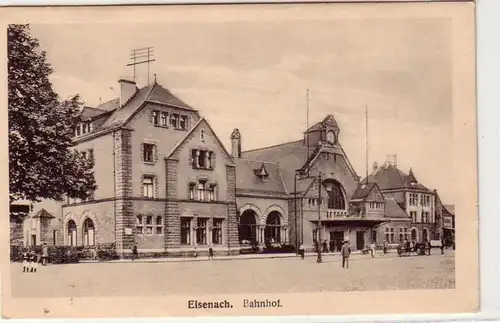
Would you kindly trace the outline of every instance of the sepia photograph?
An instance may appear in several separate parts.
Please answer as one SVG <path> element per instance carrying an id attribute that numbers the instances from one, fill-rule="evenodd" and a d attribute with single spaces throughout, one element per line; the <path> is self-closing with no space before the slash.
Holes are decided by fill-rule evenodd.
<path id="1" fill-rule="evenodd" d="M 244 315 L 298 314 L 318 309 L 318 314 L 351 314 L 474 310 L 478 308 L 476 122 L 474 52 L 474 4 L 465 2 L 442 4 L 295 4 L 18 9 L 6 12 L 5 25 L 6 122 L 5 175 L 8 180 L 9 236 L 10 254 L 3 265 L 4 313 L 7 317 L 104 316 L 107 309 L 111 316 Z M 171 299 L 151 312 L 133 305 L 143 298 Z M 99 312 L 84 309 L 102 299 Z"/>

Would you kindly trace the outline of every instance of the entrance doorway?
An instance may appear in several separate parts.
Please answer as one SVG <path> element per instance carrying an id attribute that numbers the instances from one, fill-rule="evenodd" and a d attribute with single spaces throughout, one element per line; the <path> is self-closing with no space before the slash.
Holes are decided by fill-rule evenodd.
<path id="1" fill-rule="evenodd" d="M 36 246 L 37 245 L 36 238 L 36 234 L 32 234 L 31 237 L 31 244 L 32 246 Z"/>
<path id="2" fill-rule="evenodd" d="M 344 239 L 344 231 L 330 231 L 330 240 L 332 243 L 330 244 L 334 247 L 333 249 L 339 253 Z M 332 247 L 329 248 L 332 249 Z"/>
<path id="3" fill-rule="evenodd" d="M 363 231 L 357 231 L 356 234 L 356 244 L 357 250 L 363 250 L 365 246 L 365 232 Z"/>

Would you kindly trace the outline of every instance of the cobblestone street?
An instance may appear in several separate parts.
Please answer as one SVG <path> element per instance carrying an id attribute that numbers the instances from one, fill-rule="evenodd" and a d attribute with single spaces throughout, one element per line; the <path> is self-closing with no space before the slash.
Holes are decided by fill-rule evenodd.
<path id="1" fill-rule="evenodd" d="M 12 263 L 12 297 L 74 297 L 97 296 L 103 297 L 118 296 L 157 296 L 178 294 L 235 293 L 264 293 L 377 290 L 412 289 L 443 289 L 455 287 L 455 278 L 454 251 L 448 249 L 443 257 L 437 249 L 432 256 L 417 256 L 398 258 L 395 254 L 379 255 L 374 259 L 366 255 L 352 255 L 349 269 L 342 269 L 340 255 L 325 255 L 323 263 L 317 264 L 314 257 L 298 258 L 247 259 L 203 261 L 160 262 L 154 263 L 141 262 L 95 263 L 86 263 L 71 265 L 52 265 L 45 267 L 39 267 L 38 273 L 22 273 L 20 263 Z"/>

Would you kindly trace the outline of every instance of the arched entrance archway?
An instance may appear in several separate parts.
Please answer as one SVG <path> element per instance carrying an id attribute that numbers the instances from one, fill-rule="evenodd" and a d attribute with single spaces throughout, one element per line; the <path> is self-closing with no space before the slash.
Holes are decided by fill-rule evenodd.
<path id="1" fill-rule="evenodd" d="M 411 239 L 416 241 L 417 239 L 417 233 L 418 235 L 416 228 L 412 228 L 411 231 Z"/>
<path id="2" fill-rule="evenodd" d="M 82 245 L 85 246 L 91 246 L 95 245 L 95 228 L 93 220 L 87 217 L 83 223 L 82 230 Z"/>
<path id="3" fill-rule="evenodd" d="M 282 231 L 281 215 L 278 211 L 273 211 L 268 214 L 266 221 L 266 225 L 264 234 L 266 243 L 280 243 L 281 241 L 281 229 Z"/>
<path id="4" fill-rule="evenodd" d="M 257 215 L 255 211 L 251 209 L 248 209 L 243 212 L 240 217 L 239 226 L 239 240 L 241 244 L 252 244 L 257 242 Z"/>
<path id="5" fill-rule="evenodd" d="M 70 246 L 76 246 L 77 244 L 77 227 L 75 221 L 71 219 L 67 223 L 67 227 L 66 231 L 67 237 L 67 244 Z"/>

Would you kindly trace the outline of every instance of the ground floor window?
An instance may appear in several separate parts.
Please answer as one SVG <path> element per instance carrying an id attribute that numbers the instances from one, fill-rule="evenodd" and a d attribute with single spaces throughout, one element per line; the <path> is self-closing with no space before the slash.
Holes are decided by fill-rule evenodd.
<path id="1" fill-rule="evenodd" d="M 84 246 L 93 246 L 95 243 L 95 229 L 93 221 L 89 218 L 86 218 L 83 224 L 83 241 L 82 241 Z"/>
<path id="2" fill-rule="evenodd" d="M 257 216 L 254 210 L 245 210 L 241 216 L 239 222 L 239 237 L 240 243 L 244 244 L 253 243 L 257 241 L 257 222 L 256 220 Z"/>
<path id="3" fill-rule="evenodd" d="M 77 228 L 76 224 L 73 220 L 69 220 L 67 224 L 67 229 L 68 245 L 71 246 L 76 246 L 77 244 Z"/>
<path id="4" fill-rule="evenodd" d="M 157 216 L 156 221 L 156 234 L 159 235 L 163 234 L 163 217 L 161 216 Z"/>
<path id="5" fill-rule="evenodd" d="M 395 237 L 395 229 L 393 228 L 386 228 L 385 231 L 385 239 L 387 242 L 388 243 L 394 243 Z"/>
<path id="6" fill-rule="evenodd" d="M 372 239 L 372 243 L 377 243 L 377 232 L 374 228 L 374 231 L 373 229 L 371 233 Z"/>
<path id="7" fill-rule="evenodd" d="M 269 214 L 266 221 L 265 236 L 266 242 L 273 243 L 277 243 L 281 242 L 281 229 L 282 225 L 281 224 L 280 213 L 276 211 L 274 211 L 270 213 Z"/>
<path id="8" fill-rule="evenodd" d="M 222 244 L 222 224 L 223 220 L 221 219 L 213 219 L 212 238 L 212 243 L 215 244 Z"/>
<path id="9" fill-rule="evenodd" d="M 198 218 L 197 221 L 196 236 L 196 240 L 197 244 L 202 245 L 206 245 L 207 243 L 207 219 L 205 218 Z"/>
<path id="10" fill-rule="evenodd" d="M 189 218 L 181 218 L 181 244 L 191 244 L 190 239 L 191 223 L 191 219 Z"/>
<path id="11" fill-rule="evenodd" d="M 413 240 L 417 240 L 417 231 L 414 227 L 411 231 L 411 239 Z"/>

